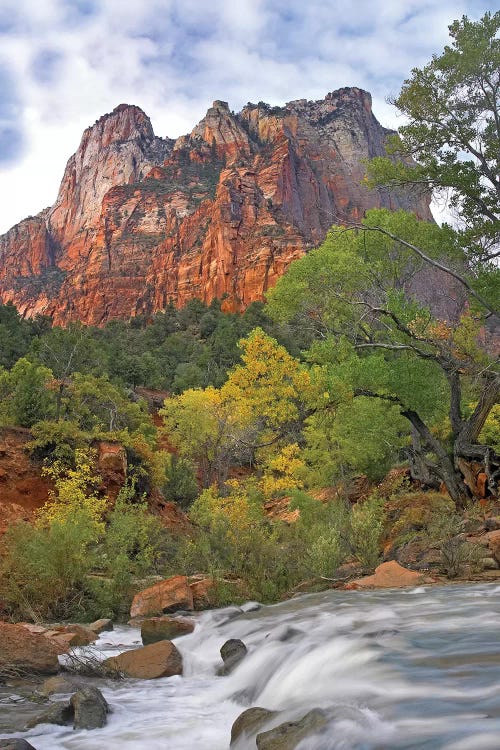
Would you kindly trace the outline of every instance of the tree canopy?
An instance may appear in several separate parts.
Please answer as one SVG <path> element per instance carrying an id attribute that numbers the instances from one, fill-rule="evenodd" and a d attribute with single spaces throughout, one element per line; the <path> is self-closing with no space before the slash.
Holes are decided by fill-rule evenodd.
<path id="1" fill-rule="evenodd" d="M 422 305 L 411 290 L 415 277 L 427 271 L 425 260 L 420 259 L 417 265 L 412 251 L 393 236 L 419 246 L 430 258 L 443 257 L 451 230 L 417 220 L 413 215 L 385 210 L 369 211 L 360 231 L 333 227 L 322 246 L 294 263 L 269 296 L 269 311 L 279 320 L 295 320 L 314 330 L 317 339 L 309 354 L 311 360 L 329 363 L 336 380 L 349 385 L 353 397 L 375 398 L 396 406 L 411 426 L 413 445 L 410 452 L 415 472 L 424 483 L 438 485 L 443 481 L 458 504 L 466 502 L 467 492 L 460 470 L 460 460 L 482 460 L 493 489 L 496 485 L 497 461 L 490 446 L 480 444 L 478 439 L 485 422 L 499 395 L 499 377 L 495 359 L 481 344 L 481 316 L 475 315 L 465 307 L 460 318 L 454 321 L 437 318 L 430 308 Z M 449 422 L 443 440 L 435 433 L 445 419 Z M 467 405 L 473 399 L 475 407 L 467 412 Z M 382 231 L 363 231 L 365 225 Z"/>

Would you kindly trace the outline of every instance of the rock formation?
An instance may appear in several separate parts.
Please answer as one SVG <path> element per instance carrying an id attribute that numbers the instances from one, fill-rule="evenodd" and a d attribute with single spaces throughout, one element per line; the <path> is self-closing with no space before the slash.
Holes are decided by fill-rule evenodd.
<path id="1" fill-rule="evenodd" d="M 224 298 L 226 309 L 238 310 L 261 298 L 294 259 L 322 241 L 331 223 L 361 218 L 370 207 L 411 208 L 422 218 L 430 218 L 427 198 L 367 189 L 362 183 L 366 159 L 383 154 L 387 131 L 372 114 L 370 94 L 357 88 L 343 88 L 318 101 L 295 100 L 282 107 L 249 104 L 235 115 L 224 101 L 216 101 L 189 135 L 173 140 L 155 137 L 149 118 L 138 107 L 122 104 L 86 130 L 76 154 L 69 159 L 55 205 L 25 220 L 0 237 L 0 301 L 12 301 L 24 315 L 47 314 L 59 325 L 74 320 L 101 326 L 109 319 L 151 314 L 164 308 L 171 299 L 179 307 L 191 298 Z"/>

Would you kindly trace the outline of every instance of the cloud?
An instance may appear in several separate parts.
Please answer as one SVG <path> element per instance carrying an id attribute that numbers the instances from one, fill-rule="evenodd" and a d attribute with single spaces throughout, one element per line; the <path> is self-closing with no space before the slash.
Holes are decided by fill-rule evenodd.
<path id="1" fill-rule="evenodd" d="M 16 91 L 14 74 L 13 76 L 6 63 L 0 69 L 0 166 L 7 165 L 17 161 L 22 155 L 24 143 L 24 133 L 23 128 L 18 126 L 21 107 L 21 103 Z"/>
<path id="2" fill-rule="evenodd" d="M 54 201 L 66 161 L 78 145 L 83 129 L 121 102 L 137 103 L 150 115 L 156 133 L 173 137 L 190 131 L 215 98 L 226 100 L 235 111 L 249 101 L 264 100 L 276 105 L 298 98 L 316 99 L 343 85 L 357 85 L 372 91 L 376 116 L 385 126 L 398 126 L 397 114 L 386 102 L 387 95 L 396 94 L 412 67 L 423 64 L 447 42 L 447 24 L 464 13 L 477 17 L 488 8 L 483 0 L 359 0 L 355 4 L 342 0 L 231 0 L 146 0 L 136 3 L 113 0 L 2 0 L 0 11 L 0 51 L 9 64 L 0 69 L 0 181 L 9 188 L 2 191 L 2 214 L 0 231 Z"/>

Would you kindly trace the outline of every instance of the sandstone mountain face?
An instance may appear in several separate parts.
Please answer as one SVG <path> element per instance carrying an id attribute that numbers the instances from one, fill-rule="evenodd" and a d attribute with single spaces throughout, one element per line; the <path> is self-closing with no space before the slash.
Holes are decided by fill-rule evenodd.
<path id="1" fill-rule="evenodd" d="M 413 209 L 420 218 L 431 220 L 428 200 L 401 193 L 368 190 L 362 183 L 366 159 L 383 154 L 387 131 L 372 114 L 370 94 L 357 88 L 343 88 L 316 102 L 297 100 L 280 107 L 249 104 L 238 114 L 231 113 L 226 103 L 217 100 L 190 134 L 174 140 L 155 137 L 149 118 L 136 106 L 121 105 L 85 131 L 77 153 L 69 159 L 55 205 L 25 220 L 0 237 L 0 301 L 12 301 L 23 315 L 49 314 L 57 325 L 76 320 L 99 326 L 111 319 L 153 314 L 171 301 L 180 306 L 193 297 L 209 302 L 214 298 L 224 298 L 225 309 L 238 310 L 261 298 L 294 259 L 322 241 L 330 224 L 359 219 L 372 207 Z"/>

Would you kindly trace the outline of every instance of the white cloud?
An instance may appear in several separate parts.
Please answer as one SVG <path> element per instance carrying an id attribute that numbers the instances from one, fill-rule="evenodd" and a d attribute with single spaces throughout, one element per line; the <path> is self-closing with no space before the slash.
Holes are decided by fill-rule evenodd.
<path id="1" fill-rule="evenodd" d="M 144 0 L 140 3 L 109 0 L 0 0 L 0 51 L 15 79 L 20 112 L 18 126 L 24 135 L 25 151 L 16 163 L 5 164 L 0 171 L 2 190 L 1 231 L 54 201 L 67 158 L 75 151 L 84 128 L 123 101 L 140 105 L 150 116 L 156 133 L 173 137 L 192 129 L 215 97 L 226 100 L 235 111 L 248 101 L 265 100 L 277 105 L 295 98 L 318 98 L 343 85 L 359 85 L 373 92 L 375 113 L 384 126 L 397 126 L 396 112 L 385 102 L 386 95 L 395 94 L 413 66 L 422 64 L 447 41 L 447 25 L 463 13 L 478 16 L 484 9 L 480 0 L 371 0 L 307 0 L 181 0 Z"/>

